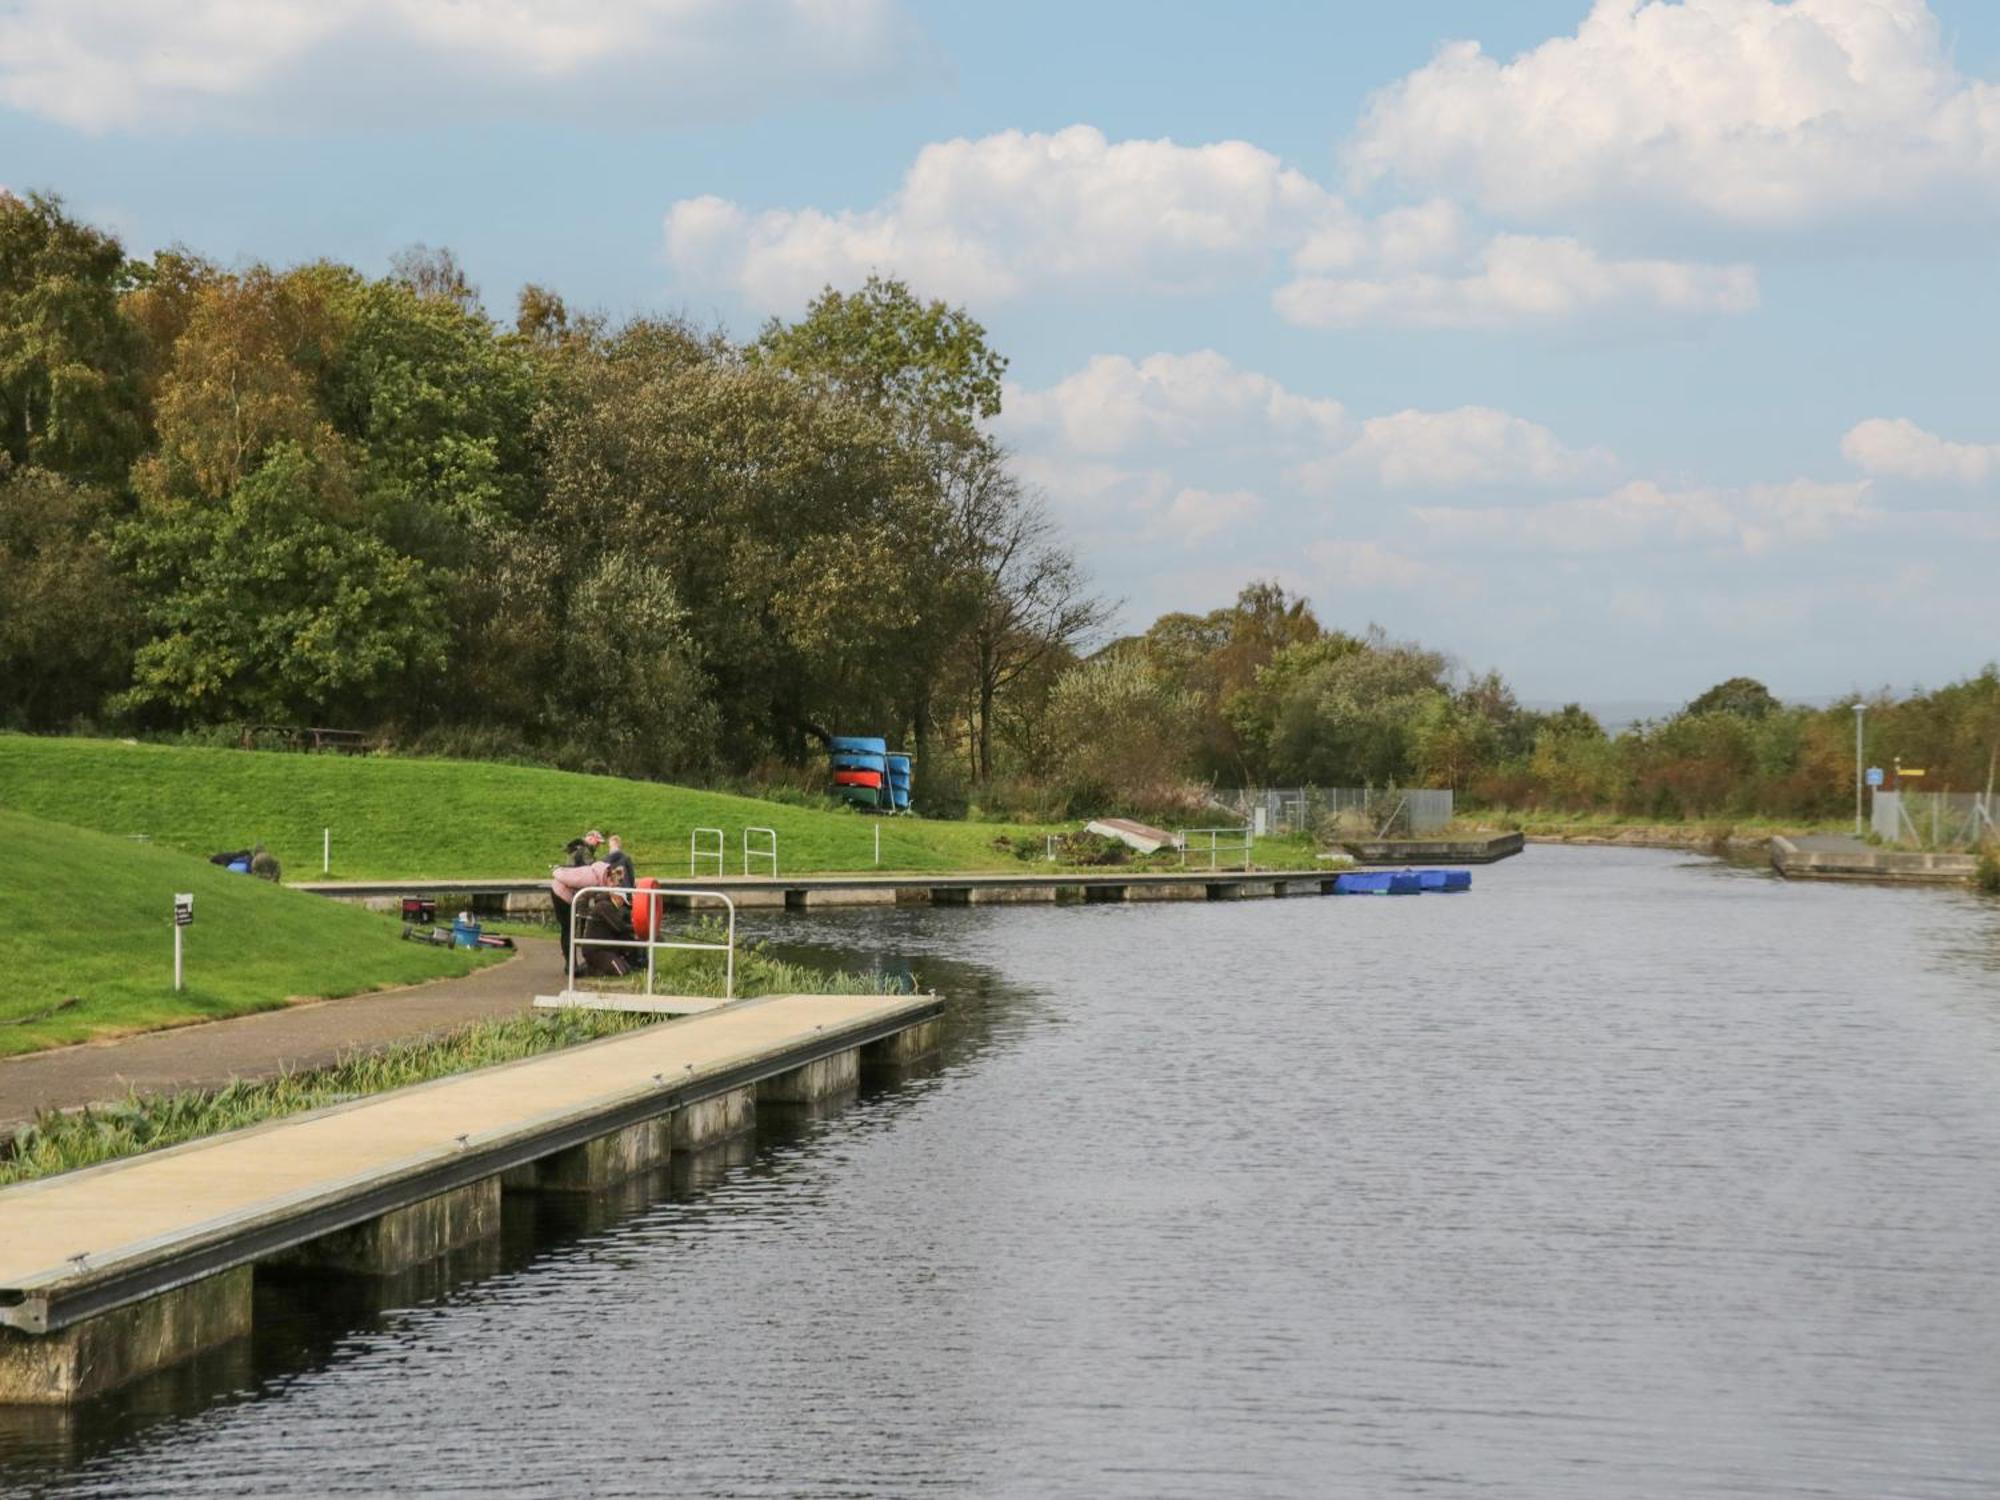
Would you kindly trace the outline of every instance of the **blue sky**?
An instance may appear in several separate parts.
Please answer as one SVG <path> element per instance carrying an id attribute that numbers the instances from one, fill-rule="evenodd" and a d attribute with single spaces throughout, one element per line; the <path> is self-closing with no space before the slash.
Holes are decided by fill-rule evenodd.
<path id="1" fill-rule="evenodd" d="M 1528 699 L 1675 700 L 1743 671 L 1794 697 L 1949 679 L 2000 654 L 2000 385 L 1993 377 L 2000 189 L 2000 7 L 1953 0 L 1529 0 L 1506 4 L 952 4 L 889 0 L 263 0 L 0 0 L 0 184 L 54 189 L 143 251 L 178 240 L 225 261 L 335 256 L 374 271 L 412 241 L 456 249 L 500 316 L 527 279 L 609 312 L 678 311 L 744 332 L 874 268 L 971 307 L 1013 363 L 1000 431 L 1129 621 L 1223 603 L 1248 576 L 1276 576 L 1311 595 L 1328 623 L 1384 626 L 1506 673 Z"/>

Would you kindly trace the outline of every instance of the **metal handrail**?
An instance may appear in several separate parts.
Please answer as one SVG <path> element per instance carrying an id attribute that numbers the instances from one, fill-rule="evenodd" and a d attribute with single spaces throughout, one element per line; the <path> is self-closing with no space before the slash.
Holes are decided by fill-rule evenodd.
<path id="1" fill-rule="evenodd" d="M 1240 827 L 1179 830 L 1177 837 L 1181 851 L 1183 868 L 1188 867 L 1191 841 L 1206 835 L 1210 870 L 1220 870 L 1219 856 L 1223 852 L 1234 854 L 1240 849 L 1243 859 L 1242 869 L 1247 872 L 1251 869 L 1254 844 L 1254 834 L 1252 825 L 1247 824 Z M 1226 845 L 1221 840 L 1226 836 L 1231 840 Z"/>
<path id="2" fill-rule="evenodd" d="M 698 862 L 704 860 L 713 859 L 715 863 L 715 874 L 719 877 L 726 874 L 726 841 L 724 831 L 720 828 L 695 828 L 690 835 L 690 878 L 699 876 Z M 702 840 L 709 835 L 713 836 L 714 846 L 713 850 L 701 847 Z"/>
<path id="3" fill-rule="evenodd" d="M 769 861 L 771 877 L 775 879 L 779 874 L 778 851 L 778 837 L 775 830 L 769 827 L 751 826 L 743 829 L 743 875 L 750 876 L 752 859 Z M 752 849 L 750 837 L 754 834 L 764 835 L 768 841 L 768 848 Z"/>
<path id="4" fill-rule="evenodd" d="M 565 992 L 575 992 L 577 951 L 582 945 L 621 948 L 644 947 L 647 951 L 646 996 L 654 995 L 657 950 L 664 949 L 725 952 L 726 960 L 724 1000 L 733 999 L 736 905 L 728 895 L 712 890 L 653 887 L 635 888 L 617 885 L 601 885 L 582 888 L 572 896 L 569 918 L 570 938 Z M 577 926 L 585 898 L 604 891 L 636 902 L 643 898 L 651 907 L 648 938 L 612 938 L 589 939 L 578 935 Z M 664 909 L 660 899 L 667 897 L 710 900 L 721 903 L 727 910 L 727 937 L 724 943 L 705 943 L 679 940 L 671 941 L 660 938 Z"/>

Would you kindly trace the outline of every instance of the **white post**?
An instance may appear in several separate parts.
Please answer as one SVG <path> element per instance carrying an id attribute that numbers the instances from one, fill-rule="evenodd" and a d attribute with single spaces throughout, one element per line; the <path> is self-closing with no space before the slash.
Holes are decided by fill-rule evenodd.
<path id="1" fill-rule="evenodd" d="M 323 833 L 323 874 L 330 874 L 330 828 L 324 828 Z"/>
<path id="2" fill-rule="evenodd" d="M 1860 837 L 1863 832 L 1863 722 L 1865 711 L 1865 704 L 1857 702 L 1853 707 L 1856 732 L 1855 749 L 1855 837 Z"/>
<path id="3" fill-rule="evenodd" d="M 881 829 L 878 821 L 874 828 L 874 865 L 879 867 L 881 863 Z"/>
<path id="4" fill-rule="evenodd" d="M 193 921 L 193 893 L 176 893 L 174 899 L 173 917 L 174 937 L 174 989 L 177 994 L 183 989 L 183 943 L 182 928 Z"/>

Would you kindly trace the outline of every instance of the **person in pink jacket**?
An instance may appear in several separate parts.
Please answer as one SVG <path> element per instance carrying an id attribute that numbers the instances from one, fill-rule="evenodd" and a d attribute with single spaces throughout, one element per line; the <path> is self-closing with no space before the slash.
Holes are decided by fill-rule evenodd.
<path id="1" fill-rule="evenodd" d="M 566 971 L 570 953 L 572 905 L 577 893 L 590 887 L 614 884 L 613 867 L 609 862 L 600 860 L 586 865 L 574 866 L 552 866 L 550 887 Z"/>

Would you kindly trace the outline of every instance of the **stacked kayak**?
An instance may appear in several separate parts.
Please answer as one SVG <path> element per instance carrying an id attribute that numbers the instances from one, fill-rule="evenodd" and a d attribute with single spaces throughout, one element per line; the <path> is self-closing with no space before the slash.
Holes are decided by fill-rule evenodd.
<path id="1" fill-rule="evenodd" d="M 1463 869 L 1440 870 L 1369 871 L 1340 874 L 1335 879 L 1335 894 L 1374 894 L 1401 895 L 1428 892 L 1463 892 L 1471 889 L 1471 872 Z"/>
<path id="2" fill-rule="evenodd" d="M 830 742 L 832 775 L 836 795 L 854 805 L 878 809 L 884 802 L 884 790 L 888 772 L 887 744 L 885 739 L 859 736 L 832 736 Z"/>
<path id="3" fill-rule="evenodd" d="M 912 782 L 912 759 L 908 754 L 890 753 L 886 757 L 886 778 L 885 785 L 893 811 L 905 811 L 910 807 Z"/>

